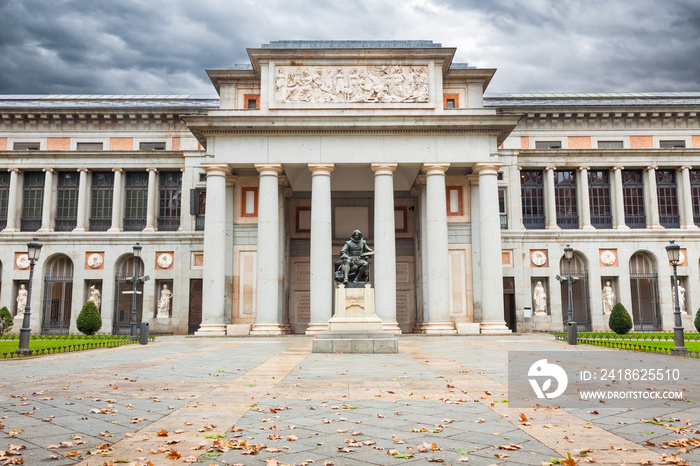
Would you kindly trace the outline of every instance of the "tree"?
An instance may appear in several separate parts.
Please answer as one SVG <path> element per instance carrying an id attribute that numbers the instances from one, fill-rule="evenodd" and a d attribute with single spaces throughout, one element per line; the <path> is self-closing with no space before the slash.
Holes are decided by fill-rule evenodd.
<path id="1" fill-rule="evenodd" d="M 12 316 L 6 307 L 2 307 L 0 310 L 0 335 L 4 334 L 13 327 L 14 321 Z"/>
<path id="2" fill-rule="evenodd" d="M 633 322 L 627 310 L 622 304 L 622 303 L 617 302 L 613 308 L 609 318 L 609 328 L 618 334 L 627 334 L 633 327 Z"/>
<path id="3" fill-rule="evenodd" d="M 694 325 L 697 331 L 700 332 L 700 308 L 699 308 L 697 313 L 696 314 L 694 322 Z"/>
<path id="4" fill-rule="evenodd" d="M 101 328 L 102 320 L 94 301 L 87 301 L 83 307 L 76 321 L 76 325 L 79 331 L 87 335 L 93 335 Z"/>

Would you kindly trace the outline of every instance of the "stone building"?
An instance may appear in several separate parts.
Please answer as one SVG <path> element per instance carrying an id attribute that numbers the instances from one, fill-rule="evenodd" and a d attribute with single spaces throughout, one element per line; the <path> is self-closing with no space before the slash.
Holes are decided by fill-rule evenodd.
<path id="1" fill-rule="evenodd" d="M 102 295 L 103 333 L 129 333 L 133 269 L 152 278 L 139 286 L 138 314 L 155 332 L 223 335 L 313 333 L 324 330 L 333 310 L 333 273 L 340 249 L 355 228 L 361 230 L 373 250 L 371 280 L 375 289 L 377 313 L 387 331 L 439 334 L 561 330 L 567 319 L 566 289 L 554 277 L 567 274 L 564 245 L 573 246 L 574 318 L 585 329 L 606 330 L 601 290 L 607 284 L 632 314 L 636 329 L 672 329 L 672 273 L 664 248 L 672 238 L 683 248 L 679 279 L 685 290 L 684 323 L 689 329 L 700 298 L 695 292 L 700 276 L 700 169 L 700 94 L 483 94 L 496 71 L 452 62 L 455 49 L 428 41 L 279 41 L 248 50 L 251 64 L 207 71 L 218 96 L 0 95 L 0 303 L 15 313 L 17 292 L 29 277 L 25 244 L 36 236 L 44 246 L 32 283 L 32 331 L 46 333 L 76 333 L 75 317 L 94 286 Z M 545 295 L 534 308 L 533 295 L 538 281 Z M 164 285 L 172 294 L 158 312 Z M 137 241 L 144 248 L 135 260 L 132 247 Z"/>

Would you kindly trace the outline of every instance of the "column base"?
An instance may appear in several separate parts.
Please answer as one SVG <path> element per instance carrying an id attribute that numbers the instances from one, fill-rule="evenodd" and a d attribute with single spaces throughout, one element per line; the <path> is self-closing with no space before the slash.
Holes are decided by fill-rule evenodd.
<path id="1" fill-rule="evenodd" d="M 614 227 L 615 229 L 620 230 L 630 230 L 630 227 L 624 224 L 623 225 L 619 225 Z"/>
<path id="2" fill-rule="evenodd" d="M 291 333 L 291 329 L 289 325 L 282 324 L 276 323 L 255 323 L 250 332 L 250 336 L 259 336 L 278 335 L 282 335 Z"/>
<path id="3" fill-rule="evenodd" d="M 43 226 L 39 229 L 38 228 L 37 233 L 46 232 L 48 232 L 55 231 L 49 227 L 45 226 Z"/>
<path id="4" fill-rule="evenodd" d="M 144 232 L 154 232 L 157 230 L 152 226 L 147 226 L 141 231 Z"/>
<path id="5" fill-rule="evenodd" d="M 106 231 L 109 233 L 118 233 L 123 231 L 121 227 L 111 227 Z"/>
<path id="6" fill-rule="evenodd" d="M 307 328 L 305 332 L 306 335 L 316 335 L 317 333 L 324 332 L 329 330 L 329 326 L 328 322 L 321 322 L 319 323 L 310 323 Z"/>
<path id="7" fill-rule="evenodd" d="M 13 227 L 7 227 L 1 231 L 4 233 L 12 233 L 17 231 L 19 230 Z"/>
<path id="8" fill-rule="evenodd" d="M 550 225 L 546 226 L 546 230 L 559 230 L 561 229 L 558 225 L 554 224 L 556 225 Z"/>
<path id="9" fill-rule="evenodd" d="M 454 323 L 447 321 L 449 322 L 429 322 L 422 324 L 421 333 L 431 335 L 455 335 L 457 332 L 455 328 Z"/>
<path id="10" fill-rule="evenodd" d="M 394 335 L 398 335 L 402 334 L 402 332 L 397 322 L 389 322 L 387 323 L 383 322 L 382 325 L 382 331 L 387 332 L 393 333 Z"/>
<path id="11" fill-rule="evenodd" d="M 199 329 L 194 333 L 194 336 L 226 336 L 226 324 L 201 324 Z"/>
<path id="12" fill-rule="evenodd" d="M 582 226 L 582 230 L 590 231 L 596 229 L 590 224 L 586 225 L 584 225 Z"/>
<path id="13" fill-rule="evenodd" d="M 680 228 L 691 230 L 696 230 L 700 229 L 697 225 L 693 224 L 687 224 L 689 225 L 684 225 Z"/>
<path id="14" fill-rule="evenodd" d="M 486 322 L 481 322 L 480 330 L 481 334 L 509 334 L 513 332 L 506 326 L 505 321 L 488 321 Z"/>
<path id="15" fill-rule="evenodd" d="M 664 229 L 666 228 L 659 224 L 655 224 L 648 227 L 649 229 L 658 230 Z"/>
<path id="16" fill-rule="evenodd" d="M 72 232 L 84 232 L 88 231 L 86 227 L 77 227 L 73 229 Z"/>

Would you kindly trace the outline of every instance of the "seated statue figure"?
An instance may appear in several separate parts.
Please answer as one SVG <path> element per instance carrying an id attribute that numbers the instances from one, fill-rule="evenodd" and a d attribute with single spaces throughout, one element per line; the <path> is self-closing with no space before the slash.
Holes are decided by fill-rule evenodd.
<path id="1" fill-rule="evenodd" d="M 335 273 L 335 278 L 336 282 L 346 284 L 350 281 L 354 283 L 369 281 L 369 272 L 368 274 L 369 263 L 363 258 L 373 254 L 374 252 L 366 243 L 360 230 L 355 230 L 352 234 L 350 240 L 347 240 L 340 252 L 341 259 L 337 262 L 338 268 Z"/>

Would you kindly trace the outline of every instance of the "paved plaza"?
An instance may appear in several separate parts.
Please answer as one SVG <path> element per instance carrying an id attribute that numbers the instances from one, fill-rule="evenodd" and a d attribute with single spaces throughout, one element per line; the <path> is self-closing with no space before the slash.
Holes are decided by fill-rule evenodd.
<path id="1" fill-rule="evenodd" d="M 658 401 L 636 409 L 601 407 L 595 410 L 536 406 L 520 409 L 508 407 L 508 351 L 554 350 L 583 353 L 602 349 L 586 346 L 569 347 L 548 335 L 529 334 L 506 336 L 433 337 L 409 335 L 399 337 L 398 355 L 312 354 L 310 337 L 238 338 L 161 337 L 149 344 L 0 362 L 0 450 L 7 454 L 0 464 L 50 465 L 177 464 L 314 465 L 471 464 L 541 465 L 571 456 L 579 464 L 699 464 L 700 454 L 692 450 L 700 445 L 700 406 L 696 404 L 699 387 L 689 384 L 682 401 Z M 696 371 L 700 361 L 653 354 L 609 350 L 611 361 L 668 366 L 670 362 L 684 371 Z"/>

